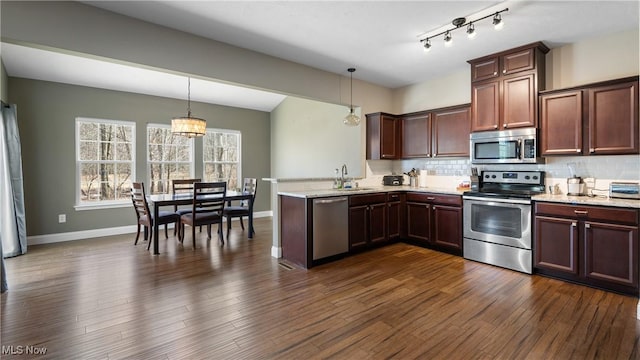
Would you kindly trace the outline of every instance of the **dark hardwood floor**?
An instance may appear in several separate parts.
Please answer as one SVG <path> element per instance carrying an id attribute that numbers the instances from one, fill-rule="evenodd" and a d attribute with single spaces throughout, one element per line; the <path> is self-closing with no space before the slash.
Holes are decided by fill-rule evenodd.
<path id="1" fill-rule="evenodd" d="M 152 256 L 143 241 L 133 246 L 135 234 L 29 247 L 28 254 L 6 260 L 10 290 L 1 296 L 1 330 L 2 358 L 97 359 L 389 359 L 640 359 L 640 321 L 635 318 L 638 299 L 537 276 L 531 276 L 400 243 L 308 270 L 287 268 L 271 257 L 271 218 L 256 219 L 257 237 L 250 241 L 236 224 L 224 248 L 214 240 L 207 244 L 205 232 L 199 234 L 198 247 L 194 252 L 188 235 L 183 247 L 172 237 L 160 241 L 161 256 Z M 25 352 L 47 351 L 43 357 Z"/>

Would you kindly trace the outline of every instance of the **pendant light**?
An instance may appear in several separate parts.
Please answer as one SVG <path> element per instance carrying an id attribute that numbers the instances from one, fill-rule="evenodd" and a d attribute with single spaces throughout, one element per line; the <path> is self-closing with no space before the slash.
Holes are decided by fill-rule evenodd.
<path id="1" fill-rule="evenodd" d="M 185 136 L 189 138 L 204 136 L 206 131 L 206 120 L 199 118 L 193 117 L 191 116 L 190 101 L 190 78 L 188 78 L 188 96 L 187 117 L 176 117 L 172 118 L 171 127 L 172 134 L 176 135 Z"/>
<path id="2" fill-rule="evenodd" d="M 349 68 L 348 71 L 350 72 L 351 76 L 351 99 L 350 112 L 345 118 L 343 121 L 344 124 L 348 126 L 358 126 L 360 122 L 360 117 L 359 117 L 354 113 L 353 100 L 353 73 L 357 70 L 354 68 Z"/>

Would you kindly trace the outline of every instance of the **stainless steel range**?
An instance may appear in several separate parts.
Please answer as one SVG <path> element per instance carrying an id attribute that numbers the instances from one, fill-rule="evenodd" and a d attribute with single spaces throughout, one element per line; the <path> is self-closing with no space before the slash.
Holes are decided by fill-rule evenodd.
<path id="1" fill-rule="evenodd" d="M 464 192 L 463 196 L 464 240 L 463 247 L 463 254 L 464 258 L 532 274 L 532 223 L 531 200 L 532 195 L 544 193 L 545 189 L 544 181 L 546 174 L 542 171 L 482 171 L 480 178 L 479 191 Z"/>

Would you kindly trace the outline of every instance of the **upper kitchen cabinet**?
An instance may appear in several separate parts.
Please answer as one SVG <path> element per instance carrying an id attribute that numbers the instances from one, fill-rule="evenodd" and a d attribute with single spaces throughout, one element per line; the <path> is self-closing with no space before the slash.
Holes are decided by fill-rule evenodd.
<path id="1" fill-rule="evenodd" d="M 366 155 L 367 160 L 396 159 L 400 158 L 400 148 L 399 143 L 400 139 L 399 132 L 400 127 L 398 117 L 392 114 L 380 113 L 374 113 L 372 114 L 366 114 L 367 124 Z"/>
<path id="2" fill-rule="evenodd" d="M 424 111 L 402 115 L 400 118 L 401 122 L 401 158 L 454 157 L 469 157 L 470 110 L 470 106 L 467 104 L 450 107 Z"/>
<path id="3" fill-rule="evenodd" d="M 427 111 L 403 115 L 401 117 L 401 141 L 402 147 L 401 158 L 422 158 L 431 156 L 431 114 Z"/>
<path id="4" fill-rule="evenodd" d="M 545 54 L 550 50 L 543 43 L 539 42 L 469 61 L 471 68 L 472 91 L 471 96 L 471 132 L 537 126 L 538 104 L 538 91 L 544 87 Z"/>
<path id="5" fill-rule="evenodd" d="M 591 155 L 636 154 L 640 153 L 638 142 L 639 121 L 638 112 L 638 77 L 631 77 L 587 85 L 580 87 L 544 92 L 540 95 L 541 119 L 540 127 L 541 155 L 545 156 L 554 155 Z"/>

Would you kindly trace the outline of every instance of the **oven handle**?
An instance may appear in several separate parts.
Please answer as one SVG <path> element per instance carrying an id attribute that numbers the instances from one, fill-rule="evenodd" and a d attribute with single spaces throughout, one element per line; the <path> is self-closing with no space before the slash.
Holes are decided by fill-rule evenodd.
<path id="1" fill-rule="evenodd" d="M 496 202 L 499 203 L 522 204 L 528 205 L 532 204 L 530 200 L 520 199 L 516 199 L 494 198 L 481 197 L 467 196 L 463 196 L 463 200 L 471 200 L 480 201 L 486 203 Z"/>

